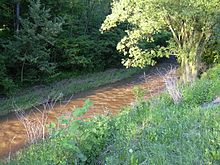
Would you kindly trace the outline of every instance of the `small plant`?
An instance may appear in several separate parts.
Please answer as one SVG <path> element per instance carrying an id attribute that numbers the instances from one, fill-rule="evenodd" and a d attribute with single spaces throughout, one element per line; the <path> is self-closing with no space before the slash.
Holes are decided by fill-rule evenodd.
<path id="1" fill-rule="evenodd" d="M 22 109 L 17 107 L 15 111 L 17 117 L 23 125 L 26 131 L 27 137 L 27 141 L 29 144 L 33 144 L 37 142 L 39 141 L 37 140 L 45 140 L 47 132 L 46 127 L 48 123 L 48 112 L 53 110 L 55 105 L 59 100 L 62 96 L 62 93 L 60 93 L 60 95 L 55 98 L 51 101 L 50 97 L 42 104 L 43 108 L 43 110 L 41 110 L 33 105 L 34 109 L 28 113 L 27 113 Z"/>
<path id="2" fill-rule="evenodd" d="M 176 69 L 170 68 L 172 69 L 168 72 L 169 73 L 165 75 L 163 79 L 164 79 L 164 84 L 165 82 L 166 89 L 172 99 L 174 103 L 174 104 L 178 104 L 182 99 L 182 93 L 180 89 L 180 85 L 179 85 L 177 76 L 176 75 Z"/>
<path id="3" fill-rule="evenodd" d="M 142 101 L 144 98 L 145 92 L 144 88 L 143 90 L 140 86 L 134 86 L 132 90 L 133 93 L 135 97 L 136 101 Z"/>
<path id="4" fill-rule="evenodd" d="M 75 108 L 72 113 L 69 113 L 62 116 L 58 118 L 58 123 L 51 122 L 48 126 L 49 132 L 50 132 L 50 136 L 54 136 L 54 134 L 57 134 L 61 129 L 60 133 L 62 134 L 63 127 L 64 128 L 68 129 L 68 131 L 70 131 L 69 129 L 72 129 L 71 132 L 76 132 L 73 130 L 77 130 L 79 128 L 80 124 L 80 123 L 84 121 L 81 121 L 80 119 L 88 110 L 92 105 L 92 102 L 88 99 L 87 99 L 84 104 L 83 107 Z"/>
<path id="5" fill-rule="evenodd" d="M 32 111 L 31 114 L 33 114 L 34 118 L 32 118 L 28 115 L 22 110 L 17 110 L 16 113 L 17 118 L 19 119 L 25 128 L 27 136 L 27 142 L 30 144 L 36 143 L 39 140 L 44 140 L 46 135 L 46 131 L 45 128 L 47 121 L 48 117 L 46 113 L 42 111 L 37 108 L 36 107 L 37 112 Z"/>
<path id="6" fill-rule="evenodd" d="M 180 102 L 182 98 L 182 94 L 180 90 L 180 88 L 178 84 L 178 79 L 175 77 L 166 77 L 164 81 L 165 81 L 166 88 L 169 94 L 173 100 L 174 104 L 176 104 Z"/>
<path id="7" fill-rule="evenodd" d="M 59 141 L 59 146 L 63 149 L 72 153 L 75 158 L 74 163 L 76 163 L 76 164 L 80 161 L 84 162 L 88 159 L 87 158 L 83 153 L 79 147 L 79 141 L 80 136 L 82 133 L 84 125 L 87 123 L 80 119 L 88 110 L 92 105 L 92 102 L 88 99 L 87 99 L 84 104 L 83 107 L 81 107 L 74 109 L 72 113 L 68 115 L 63 116 L 58 119 L 58 123 L 50 123 L 48 127 L 49 129 L 50 134 L 50 138 L 61 138 L 62 140 L 63 141 Z"/>

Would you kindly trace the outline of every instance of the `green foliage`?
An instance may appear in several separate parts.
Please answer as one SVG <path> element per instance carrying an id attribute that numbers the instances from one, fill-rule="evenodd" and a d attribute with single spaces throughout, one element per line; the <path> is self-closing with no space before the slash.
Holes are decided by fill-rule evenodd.
<path id="1" fill-rule="evenodd" d="M 65 21 L 66 21 L 62 35 L 59 37 L 59 41 L 56 46 L 58 54 L 57 53 L 56 59 L 59 70 L 65 71 L 69 70 L 92 71 L 100 71 L 110 67 L 117 67 L 120 65 L 121 57 L 115 49 L 117 43 L 122 35 L 120 29 L 117 29 L 116 32 L 113 32 L 103 35 L 100 34 L 99 30 L 98 30 L 109 8 L 109 0 L 103 0 L 101 1 L 97 0 L 85 0 L 81 1 L 73 1 L 72 5 L 69 5 L 69 7 L 65 14 Z"/>
<path id="2" fill-rule="evenodd" d="M 220 95 L 220 78 L 219 80 L 220 74 L 220 65 L 216 65 L 218 66 L 211 68 L 213 69 L 208 70 L 208 72 L 203 74 L 201 79 L 194 83 L 191 88 L 187 88 L 184 90 L 183 97 L 185 101 L 185 102 L 189 103 L 190 106 L 197 105 L 197 106 L 212 101 L 212 99 Z"/>
<path id="3" fill-rule="evenodd" d="M 37 145 L 33 145 L 21 153 L 14 162 L 16 164 L 27 164 L 31 162 L 38 164 L 117 164 L 130 164 L 134 165 L 139 164 L 220 164 L 220 158 L 219 144 L 220 126 L 219 106 L 211 108 L 203 109 L 199 103 L 192 105 L 192 100 L 188 99 L 184 99 L 182 104 L 174 105 L 166 94 L 145 102 L 141 102 L 135 106 L 124 108 L 122 112 L 116 117 L 101 116 L 93 119 L 83 121 L 79 120 L 75 120 L 75 118 L 81 116 L 91 104 L 88 100 L 84 107 L 77 109 L 77 112 L 73 112 L 67 120 L 65 115 L 61 120 L 66 128 L 52 133 L 51 138 Z M 193 87 L 188 87 L 188 95 L 193 95 L 197 100 L 205 98 L 199 98 Z M 213 77 L 213 85 L 219 85 L 219 81 L 218 77 Z M 203 78 L 197 83 L 201 85 L 203 80 L 206 85 L 207 78 Z M 213 93 L 208 92 L 206 98 L 214 97 Z M 209 71 L 211 72 L 219 73 L 219 66 L 216 72 L 216 68 Z M 202 91 L 204 86 L 200 85 L 197 89 Z"/>
<path id="4" fill-rule="evenodd" d="M 183 72 L 189 66 L 202 66 L 198 64 L 195 65 L 197 58 L 200 62 L 200 53 L 203 61 L 211 65 L 219 62 L 219 50 L 218 5 L 218 0 L 207 2 L 197 0 L 176 2 L 175 0 L 137 1 L 130 1 L 124 0 L 112 2 L 112 12 L 103 23 L 104 18 L 111 12 L 111 0 L 20 0 L 21 13 L 20 14 L 20 31 L 18 35 L 15 35 L 15 9 L 17 1 L 0 0 L 0 21 L 0 44 L 1 58 L 4 56 L 4 72 L 7 82 L 0 81 L 1 86 L 8 86 L 4 91 L 5 94 L 13 88 L 9 89 L 10 85 L 6 85 L 9 81 L 19 87 L 32 84 L 37 84 L 47 82 L 49 77 L 55 77 L 67 72 L 76 72 L 76 73 L 100 71 L 109 68 L 121 67 L 121 62 L 127 66 L 138 66 L 143 67 L 149 64 L 153 65 L 158 57 L 167 56 L 171 54 L 177 55 L 182 67 Z M 110 31 L 104 34 L 100 34 L 99 29 L 103 22 L 102 29 L 104 31 L 114 27 L 114 31 Z M 114 49 L 119 41 L 117 48 L 120 53 Z M 196 72 L 201 68 L 192 68 Z M 184 59 L 188 65 L 183 64 Z"/>
<path id="5" fill-rule="evenodd" d="M 201 58 L 203 57 L 205 49 L 210 41 L 219 40 L 219 35 L 220 33 L 219 28 L 220 17 L 219 12 L 220 8 L 218 0 L 211 1 L 193 0 L 184 0 L 180 2 L 175 0 L 138 0 L 134 1 L 122 0 L 119 1 L 115 0 L 112 4 L 112 12 L 106 19 L 102 25 L 101 30 L 105 31 L 117 26 L 124 22 L 130 24 L 125 31 L 127 35 L 118 43 L 117 49 L 123 52 L 125 56 L 123 63 L 126 67 L 133 66 L 138 66 L 142 67 L 146 65 L 151 65 L 155 64 L 154 58 L 172 54 L 176 55 L 178 58 L 184 71 L 183 74 L 183 80 L 186 82 L 194 81 L 197 76 L 200 69 Z M 172 35 L 168 47 L 159 46 L 153 49 L 144 49 L 138 45 L 143 41 L 154 42 L 154 35 L 163 30 L 169 30 Z M 213 50 L 211 51 L 215 51 L 216 47 L 212 46 Z"/>
<path id="6" fill-rule="evenodd" d="M 100 139 L 102 139 L 104 135 L 104 123 L 100 123 L 99 119 L 92 121 L 84 121 L 79 119 L 88 109 L 92 104 L 89 100 L 86 100 L 84 106 L 80 108 L 75 109 L 69 117 L 64 116 L 59 119 L 59 124 L 67 127 L 64 129 L 58 129 L 60 130 L 55 129 L 56 125 L 55 123 L 50 124 L 49 129 L 52 130 L 50 134 L 50 138 L 48 139 L 46 143 L 43 143 L 38 146 L 33 146 L 29 148 L 26 152 L 19 157 L 19 161 L 18 163 L 22 164 L 26 164 L 30 161 L 36 164 L 79 164 L 77 163 L 83 164 L 88 161 L 87 152 L 93 149 L 98 149 L 94 151 L 96 152 L 100 150 L 96 146 L 100 144 Z M 97 131 L 99 132 L 99 136 L 97 136 Z M 92 156 L 94 153 L 88 153 Z M 92 129 L 95 124 L 96 128 Z"/>
<path id="7" fill-rule="evenodd" d="M 50 11 L 43 7 L 39 0 L 36 1 L 30 0 L 29 13 L 28 17 L 25 19 L 21 19 L 21 29 L 18 35 L 15 35 L 13 40 L 9 41 L 9 43 L 5 45 L 5 52 L 9 53 L 8 58 L 10 58 L 10 69 L 15 71 L 20 76 L 22 83 L 25 78 L 24 76 L 29 75 L 28 79 L 35 77 L 40 73 L 42 74 L 47 73 L 51 74 L 54 70 L 54 63 L 52 63 L 50 50 L 56 40 L 54 38 L 61 30 L 62 21 L 57 18 L 54 18 L 54 21 L 51 21 Z"/>
<path id="8" fill-rule="evenodd" d="M 132 91 L 136 99 L 136 101 L 140 101 L 139 102 L 145 99 L 144 98 L 145 93 L 144 88 L 143 90 L 140 86 L 136 86 L 134 87 L 133 87 Z"/>
<path id="9" fill-rule="evenodd" d="M 104 155 L 103 163 L 110 164 L 122 164 L 120 163 L 129 164 L 135 163 L 164 164 L 198 164 L 202 163 L 209 164 L 207 163 L 219 164 L 219 151 L 218 149 L 219 143 L 215 136 L 219 135 L 219 131 L 212 131 L 209 129 L 219 130 L 219 124 L 218 124 L 219 118 L 218 109 L 209 109 L 208 112 L 198 108 L 188 109 L 173 107 L 168 107 L 165 109 L 157 109 L 157 105 L 154 105 L 154 111 L 147 110 L 147 107 L 139 108 L 148 120 L 139 124 L 135 122 L 134 126 L 132 126 L 132 130 L 136 129 L 140 130 L 128 140 L 123 134 L 116 141 L 113 145 L 111 150 Z M 214 116 L 214 122 L 209 120 Z M 214 145 L 210 148 L 210 141 Z M 213 157 L 212 152 L 215 153 Z M 125 130 L 129 132 L 129 129 Z"/>
<path id="10" fill-rule="evenodd" d="M 15 85 L 11 79 L 7 76 L 6 71 L 5 65 L 3 61 L 3 60 L 0 59 L 0 94 L 12 94 L 13 90 L 15 89 Z"/>
<path id="11" fill-rule="evenodd" d="M 217 64 L 216 66 L 208 70 L 207 72 L 203 73 L 202 78 L 202 79 L 217 80 L 219 79 L 220 75 L 220 64 Z"/>
<path id="12" fill-rule="evenodd" d="M 86 100 L 85 103 L 85 105 L 81 108 L 76 108 L 72 114 L 74 118 L 76 118 L 80 117 L 87 112 L 88 108 L 92 106 L 92 102 L 90 100 Z"/>
<path id="13" fill-rule="evenodd" d="M 59 118 L 59 125 L 66 126 L 67 128 L 59 130 L 56 129 L 56 126 L 57 127 L 55 123 L 51 123 L 49 126 L 50 134 L 50 138 L 55 138 L 62 139 L 62 141 L 58 141 L 58 143 L 57 144 L 62 151 L 59 152 L 64 152 L 68 151 L 73 153 L 71 154 L 75 157 L 74 161 L 75 163 L 79 161 L 85 162 L 87 159 L 80 149 L 78 142 L 79 143 L 78 137 L 82 135 L 81 129 L 82 129 L 86 126 L 83 126 L 88 124 L 83 121 L 78 119 L 81 117 L 85 114 L 92 105 L 92 103 L 90 100 L 86 100 L 83 107 L 74 109 L 71 115 L 67 117 L 65 116 Z M 66 159 L 62 160 L 62 157 L 58 158 L 54 159 L 56 160 L 51 160 L 51 163 L 56 163 L 54 164 L 64 161 L 65 163 Z M 64 155 L 59 155 L 62 156 Z"/>
<path id="14" fill-rule="evenodd" d="M 202 57 L 202 61 L 206 63 L 208 65 L 219 64 L 220 62 L 220 39 L 219 41 L 220 36 L 219 29 L 217 28 L 214 33 L 211 37 L 211 39 L 206 46 L 204 53 L 204 56 Z"/>
<path id="15" fill-rule="evenodd" d="M 5 57 L 4 64 L 6 77 L 11 77 L 10 80 L 20 87 L 36 84 L 48 82 L 51 77 L 63 76 L 66 72 L 70 73 L 85 73 L 98 71 L 102 71 L 109 68 L 122 67 L 120 62 L 122 57 L 115 49 L 117 43 L 122 35 L 122 32 L 119 27 L 115 32 L 110 32 L 103 35 L 99 33 L 99 28 L 105 17 L 109 12 L 110 8 L 110 0 L 61 0 L 20 0 L 20 29 L 19 34 L 15 33 L 15 28 L 14 26 L 16 21 L 15 16 L 16 5 L 17 1 L 11 1 L 1 0 L 0 15 L 1 22 L 0 25 L 0 40 L 5 42 L 0 42 L 0 50 L 5 53 L 0 55 Z M 1 86 L 5 86 L 1 80 Z M 3 93 L 8 93 L 5 89 Z M 21 83 L 18 81 L 24 81 Z"/>
<path id="16" fill-rule="evenodd" d="M 214 98 L 219 94 L 220 94 L 220 81 L 218 80 L 214 81 L 210 80 L 199 80 L 195 83 L 194 83 L 190 89 L 186 89 L 184 92 L 183 96 L 185 101 L 188 103 L 191 103 L 189 104 L 190 106 L 197 105 L 201 105 L 201 104 L 210 102 Z"/>
<path id="17" fill-rule="evenodd" d="M 0 89 L 1 93 L 0 94 L 6 95 L 10 96 L 9 95 L 13 94 L 16 89 L 16 86 L 12 80 L 13 79 L 8 78 L 4 73 L 0 73 L 0 75 L 3 75 L 0 80 Z"/>
<path id="18" fill-rule="evenodd" d="M 12 3 L 7 0 L 0 0 L 0 5 L 1 3 L 0 9 L 1 13 L 0 11 L 0 38 L 3 37 L 7 36 L 11 33 L 13 26 L 13 9 L 14 3 Z"/>
<path id="19" fill-rule="evenodd" d="M 64 53 L 60 56 L 58 58 L 58 62 L 59 60 L 58 66 L 60 69 L 67 70 L 73 69 L 78 70 L 85 71 L 96 71 L 103 70 L 112 66 L 115 67 L 121 66 L 120 65 L 121 56 L 116 52 L 115 47 L 116 44 L 120 35 L 120 31 L 118 32 L 109 34 L 101 35 L 97 32 L 94 32 L 94 35 L 85 35 L 79 36 L 76 38 L 70 38 L 65 36 L 61 39 L 59 41 L 58 49 L 63 50 Z M 111 41 L 108 39 L 111 34 Z"/>

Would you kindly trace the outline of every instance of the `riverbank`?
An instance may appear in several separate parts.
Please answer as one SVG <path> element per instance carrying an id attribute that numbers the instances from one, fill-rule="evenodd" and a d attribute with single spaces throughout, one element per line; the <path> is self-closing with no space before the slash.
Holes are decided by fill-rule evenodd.
<path id="1" fill-rule="evenodd" d="M 133 68 L 131 69 L 114 69 L 103 72 L 81 76 L 75 78 L 71 78 L 67 79 L 48 85 L 37 86 L 20 91 L 17 95 L 12 96 L 8 98 L 2 99 L 0 101 L 0 118 L 12 112 L 16 109 L 20 108 L 21 109 L 28 109 L 34 106 L 36 106 L 40 105 L 49 101 L 63 100 L 79 92 L 80 92 L 105 85 L 117 82 L 118 81 L 128 78 L 133 75 L 141 72 L 141 69 Z"/>
<path id="2" fill-rule="evenodd" d="M 130 164 L 134 165 L 139 164 L 220 164 L 219 142 L 220 132 L 220 109 L 219 105 L 204 107 L 204 103 L 212 102 L 220 93 L 220 67 L 218 66 L 202 75 L 201 79 L 196 81 L 192 86 L 183 86 L 181 89 L 182 96 L 178 103 L 173 101 L 172 97 L 168 93 L 164 93 L 156 97 L 149 99 L 143 98 L 134 104 L 123 109 L 123 111 L 115 117 L 106 115 L 88 120 L 67 120 L 65 122 L 69 127 L 51 132 L 50 138 L 40 143 L 31 146 L 19 154 L 16 160 L 9 163 L 29 164 L 31 162 L 38 164 Z M 88 109 L 92 105 L 87 101 L 83 108 L 79 108 L 72 116 L 78 115 Z"/>

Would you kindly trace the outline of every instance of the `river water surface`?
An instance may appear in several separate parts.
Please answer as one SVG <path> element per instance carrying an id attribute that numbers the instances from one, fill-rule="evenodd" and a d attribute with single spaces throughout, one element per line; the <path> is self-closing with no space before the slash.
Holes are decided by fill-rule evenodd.
<path id="1" fill-rule="evenodd" d="M 64 105 L 56 105 L 53 109 L 48 112 L 48 117 L 49 121 L 55 121 L 60 115 L 69 113 L 76 107 L 82 106 L 84 101 L 89 98 L 93 103 L 93 105 L 83 117 L 85 118 L 92 117 L 95 115 L 101 114 L 109 112 L 113 114 L 117 114 L 122 107 L 129 105 L 134 101 L 134 96 L 132 92 L 132 88 L 136 85 L 146 89 L 145 99 L 147 99 L 158 94 L 163 91 L 165 87 L 164 85 L 163 78 L 169 71 L 171 65 L 168 63 L 162 63 L 150 69 L 145 73 L 134 76 L 131 78 L 112 84 L 107 85 L 102 87 L 77 94 L 74 98 Z M 15 152 L 27 145 L 27 136 L 26 131 L 22 123 L 17 119 L 16 115 L 12 114 L 0 120 L 0 159 L 7 158 L 10 154 Z M 31 117 L 35 117 L 32 113 Z"/>

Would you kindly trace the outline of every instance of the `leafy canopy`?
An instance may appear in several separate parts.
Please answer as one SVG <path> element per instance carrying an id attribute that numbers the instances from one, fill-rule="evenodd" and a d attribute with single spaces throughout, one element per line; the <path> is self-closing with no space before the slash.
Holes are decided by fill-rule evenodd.
<path id="1" fill-rule="evenodd" d="M 102 32 L 117 26 L 121 23 L 127 23 L 128 25 L 126 31 L 127 35 L 118 43 L 117 49 L 125 54 L 125 58 L 122 63 L 126 66 L 139 66 L 143 67 L 147 64 L 155 64 L 154 57 L 169 55 L 170 51 L 174 52 L 181 61 L 184 57 L 193 62 L 202 54 L 207 43 L 211 38 L 212 34 L 215 34 L 219 35 L 220 11 L 220 1 L 218 0 L 207 1 L 203 0 L 114 0 L 112 4 L 112 13 L 108 15 L 101 28 Z M 140 47 L 140 43 L 144 41 L 153 42 L 153 35 L 165 29 L 170 31 L 172 35 L 168 48 L 160 47 L 159 51 L 148 49 L 147 50 Z"/>

